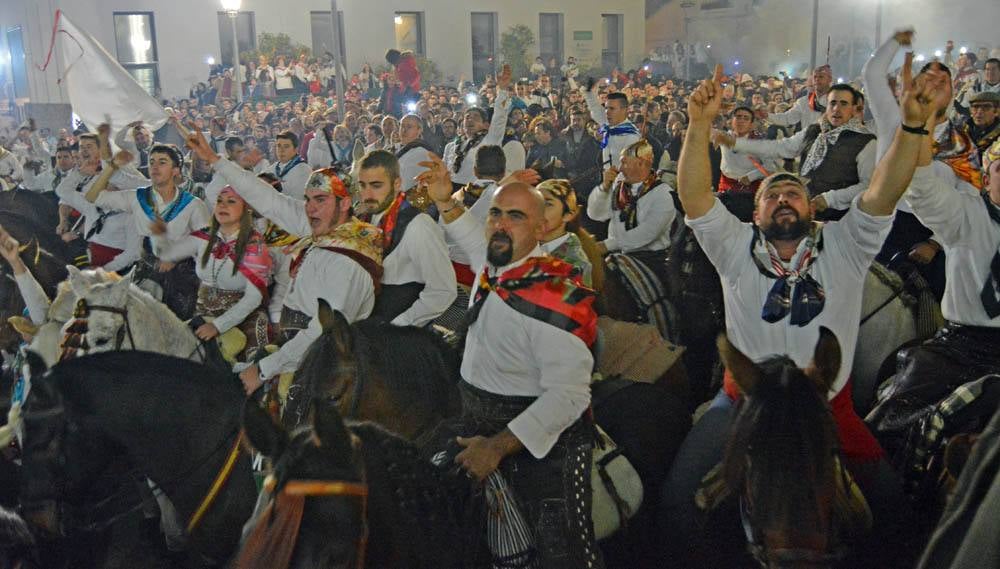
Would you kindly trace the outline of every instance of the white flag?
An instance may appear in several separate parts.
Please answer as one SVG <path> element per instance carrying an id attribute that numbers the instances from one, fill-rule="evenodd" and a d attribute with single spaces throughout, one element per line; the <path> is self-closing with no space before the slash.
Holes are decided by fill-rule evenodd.
<path id="1" fill-rule="evenodd" d="M 169 117 L 161 105 L 142 88 L 134 79 L 94 37 L 71 22 L 64 12 L 59 9 L 56 13 L 56 24 L 60 55 L 63 65 L 65 82 L 73 112 L 93 131 L 102 123 L 110 121 L 112 128 L 117 131 L 133 121 L 141 121 L 149 128 L 155 131 L 165 124 Z"/>

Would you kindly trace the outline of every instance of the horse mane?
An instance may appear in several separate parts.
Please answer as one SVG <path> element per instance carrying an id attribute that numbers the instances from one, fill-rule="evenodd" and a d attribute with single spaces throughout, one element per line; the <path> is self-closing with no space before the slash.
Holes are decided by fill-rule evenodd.
<path id="1" fill-rule="evenodd" d="M 396 537 L 395 547 L 405 547 L 422 567 L 458 567 L 480 555 L 484 549 L 481 536 L 485 535 L 483 501 L 474 494 L 473 487 L 464 476 L 452 476 L 426 459 L 414 444 L 371 422 L 349 423 L 350 431 L 360 439 L 359 449 L 364 464 L 373 512 L 380 506 L 389 507 L 389 519 L 371 521 L 392 524 L 392 528 L 380 528 Z"/>
<path id="2" fill-rule="evenodd" d="M 877 261 L 873 261 L 870 266 L 869 272 L 877 278 L 879 282 L 889 288 L 895 293 L 905 306 L 912 307 L 917 304 L 917 300 L 906 288 L 903 278 L 898 274 Z"/>
<path id="3" fill-rule="evenodd" d="M 792 528 L 797 531 L 824 531 L 831 519 L 820 519 L 821 514 L 815 506 L 823 496 L 832 497 L 835 480 L 835 456 L 838 445 L 835 425 L 826 400 L 811 380 L 786 356 L 775 356 L 758 365 L 760 372 L 759 381 L 752 395 L 744 400 L 732 427 L 730 440 L 727 445 L 723 467 L 726 483 L 736 494 L 752 496 L 751 515 L 752 526 L 761 530 Z"/>

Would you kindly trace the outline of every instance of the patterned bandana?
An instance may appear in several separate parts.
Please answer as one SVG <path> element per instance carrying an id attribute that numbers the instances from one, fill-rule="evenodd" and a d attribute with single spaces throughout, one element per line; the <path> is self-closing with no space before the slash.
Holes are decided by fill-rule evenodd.
<path id="1" fill-rule="evenodd" d="M 613 208 L 619 212 L 620 219 L 625 225 L 626 230 L 634 229 L 638 225 L 637 212 L 638 201 L 653 189 L 658 186 L 660 182 L 655 173 L 651 173 L 643 182 L 638 191 L 633 194 L 632 189 L 633 184 L 623 180 L 618 183 L 613 204 Z"/>
<path id="2" fill-rule="evenodd" d="M 305 190 L 318 190 L 332 194 L 337 197 L 344 199 L 350 199 L 350 194 L 337 169 L 333 168 L 324 168 L 313 171 L 306 185 Z"/>
<path id="3" fill-rule="evenodd" d="M 819 125 L 821 131 L 812 145 L 800 170 L 801 176 L 806 176 L 823 162 L 830 147 L 836 144 L 841 134 L 848 131 L 863 134 L 871 134 L 867 127 L 862 124 L 859 117 L 854 117 L 839 127 L 833 127 L 825 115 L 820 120 Z"/>
<path id="4" fill-rule="evenodd" d="M 941 161 L 951 167 L 956 176 L 980 190 L 984 187 L 977 148 L 968 135 L 951 121 L 947 121 L 939 136 L 936 136 L 933 147 L 934 159 Z"/>
<path id="5" fill-rule="evenodd" d="M 353 218 L 338 226 L 326 235 L 315 237 L 306 237 L 285 249 L 285 253 L 294 256 L 290 268 L 290 275 L 294 278 L 310 250 L 317 247 L 342 254 L 358 262 L 372 277 L 374 286 L 378 291 L 381 280 L 382 270 L 382 233 L 378 228 Z"/>
<path id="6" fill-rule="evenodd" d="M 1000 139 L 998 139 L 982 154 L 982 172 L 987 174 L 991 164 L 995 161 L 1000 160 Z"/>
<path id="7" fill-rule="evenodd" d="M 786 268 L 772 246 L 765 239 L 760 229 L 756 228 L 750 246 L 751 257 L 761 274 L 776 281 L 769 292 L 762 310 L 762 319 L 770 323 L 778 322 L 791 312 L 790 324 L 798 326 L 805 326 L 821 313 L 825 305 L 825 293 L 821 284 L 812 277 L 809 273 L 822 248 L 822 223 L 816 222 L 806 241 L 805 246 L 791 270 Z"/>

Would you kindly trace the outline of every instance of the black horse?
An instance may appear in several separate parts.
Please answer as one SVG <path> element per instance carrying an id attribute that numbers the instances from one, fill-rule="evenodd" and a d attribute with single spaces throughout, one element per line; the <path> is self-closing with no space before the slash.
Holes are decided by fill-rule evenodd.
<path id="1" fill-rule="evenodd" d="M 240 413 L 245 396 L 234 377 L 191 361 L 150 353 L 128 351 L 104 353 L 66 360 L 46 372 L 42 360 L 34 354 L 28 354 L 31 388 L 24 411 L 23 473 L 20 496 L 25 518 L 49 539 L 39 547 L 49 558 L 44 567 L 61 567 L 60 554 L 71 555 L 71 567 L 89 567 L 75 548 L 91 540 L 91 533 L 107 527 L 120 512 L 103 512 L 108 502 L 121 500 L 121 492 L 134 488 L 134 476 L 148 478 L 166 493 L 189 530 L 189 546 L 210 560 L 227 560 L 238 544 L 242 524 L 250 517 L 257 494 L 247 454 L 239 449 Z M 97 479 L 113 479 L 112 490 L 98 488 Z M 114 468 L 123 463 L 132 469 L 132 477 Z M 209 492 L 217 482 L 218 492 Z"/>
<path id="2" fill-rule="evenodd" d="M 244 411 L 244 429 L 253 446 L 273 461 L 274 471 L 265 486 L 271 490 L 270 502 L 253 523 L 234 565 L 235 569 L 312 569 L 317 567 L 443 569 L 477 566 L 487 556 L 482 541 L 481 495 L 473 491 L 473 482 L 432 465 L 422 457 L 416 446 L 371 423 L 344 424 L 336 405 L 321 398 L 313 401 L 311 427 L 289 433 L 272 421 L 268 414 L 250 401 Z"/>

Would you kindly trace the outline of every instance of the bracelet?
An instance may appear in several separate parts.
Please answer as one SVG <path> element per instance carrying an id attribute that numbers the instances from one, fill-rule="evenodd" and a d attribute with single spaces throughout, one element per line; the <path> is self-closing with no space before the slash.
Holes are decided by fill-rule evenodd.
<path id="1" fill-rule="evenodd" d="M 922 126 L 913 127 L 909 126 L 904 123 L 901 123 L 901 129 L 905 132 L 923 136 L 931 133 Z"/>
<path id="2" fill-rule="evenodd" d="M 440 214 L 444 215 L 449 213 L 462 205 L 454 201 L 452 201 L 452 207 L 446 210 L 442 210 L 441 209 Z"/>

